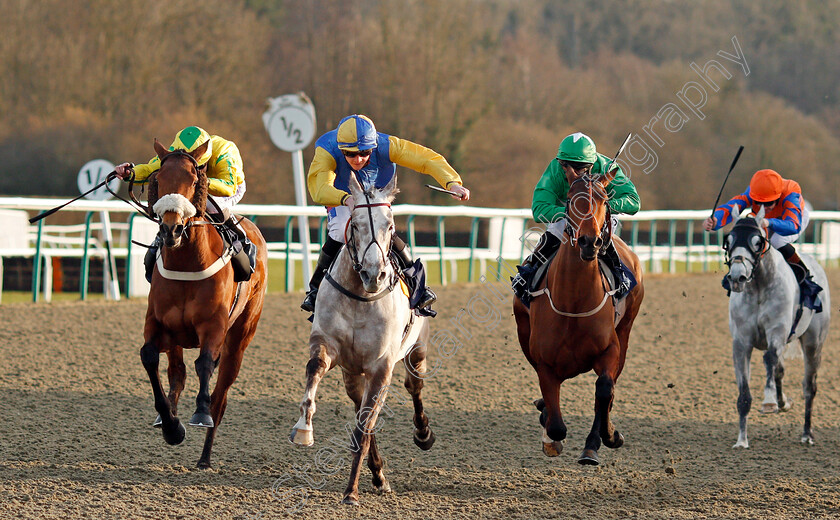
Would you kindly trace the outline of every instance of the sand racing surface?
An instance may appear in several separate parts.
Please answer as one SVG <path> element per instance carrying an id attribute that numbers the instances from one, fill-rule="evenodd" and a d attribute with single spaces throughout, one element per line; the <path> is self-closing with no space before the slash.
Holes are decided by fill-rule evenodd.
<path id="1" fill-rule="evenodd" d="M 359 508 L 338 505 L 348 478 L 349 456 L 323 463 L 323 448 L 346 440 L 345 426 L 354 420 L 338 369 L 327 374 L 320 388 L 314 420 L 316 445 L 306 449 L 289 444 L 288 434 L 299 415 L 308 351 L 309 324 L 298 307 L 302 294 L 269 294 L 257 334 L 247 352 L 239 378 L 231 389 L 227 411 L 215 441 L 212 470 L 196 470 L 205 431 L 188 426 L 185 443 L 171 447 L 151 425 L 155 415 L 151 389 L 139 356 L 145 300 L 0 305 L 0 518 L 191 519 L 239 518 L 368 519 L 512 518 L 779 519 L 840 518 L 840 323 L 834 323 L 823 353 L 813 414 L 815 446 L 799 444 L 803 415 L 801 358 L 786 362 L 785 390 L 795 403 L 791 411 L 772 415 L 759 414 L 764 375 L 760 351 L 752 356 L 750 449 L 732 449 L 738 434 L 736 400 L 725 292 L 719 286 L 720 274 L 649 277 L 646 281 L 646 297 L 631 338 L 626 367 L 617 385 L 613 419 L 627 441 L 619 450 L 600 448 L 602 467 L 581 466 L 576 462 L 592 422 L 595 376 L 591 373 L 563 384 L 561 402 L 569 434 L 561 457 L 550 459 L 542 455 L 538 414 L 531 403 L 539 394 L 537 379 L 517 345 L 508 292 L 502 283 L 439 287 L 438 315 L 431 331 L 449 339 L 431 347 L 430 364 L 436 371 L 424 387 L 425 406 L 438 441 L 429 452 L 422 452 L 412 443 L 411 404 L 406 392 L 389 397 L 389 412 L 382 415 L 377 437 L 393 493 L 383 496 L 373 493 L 368 467 L 362 469 Z M 198 384 L 193 365 L 197 351 L 185 353 L 188 376 L 179 411 L 183 421 L 192 414 Z M 828 272 L 836 302 L 840 293 L 840 270 Z M 395 380 L 401 390 L 404 370 L 399 366 Z"/>

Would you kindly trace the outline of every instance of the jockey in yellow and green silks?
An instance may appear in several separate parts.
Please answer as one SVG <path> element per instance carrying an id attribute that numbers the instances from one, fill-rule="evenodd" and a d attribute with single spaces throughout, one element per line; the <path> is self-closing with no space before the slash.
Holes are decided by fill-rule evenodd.
<path id="1" fill-rule="evenodd" d="M 301 308 L 313 312 L 318 288 L 328 267 L 344 243 L 344 231 L 355 202 L 349 192 L 349 177 L 354 174 L 364 189 L 385 187 L 396 173 L 396 166 L 400 165 L 431 176 L 443 187 L 456 193 L 453 197 L 463 201 L 469 200 L 470 192 L 463 185 L 459 175 L 443 156 L 432 150 L 410 141 L 376 131 L 374 124 L 367 116 L 355 114 L 342 119 L 336 128 L 320 136 L 316 142 L 315 154 L 308 171 L 307 182 L 310 195 L 315 203 L 326 206 L 328 215 L 328 236 L 321 250 L 318 263 L 309 285 L 309 290 Z M 404 269 L 413 264 L 405 248 L 405 244 L 395 233 L 391 247 L 400 260 Z M 437 298 L 428 286 L 415 308 L 422 309 L 432 304 Z"/>
<path id="2" fill-rule="evenodd" d="M 607 169 L 618 170 L 613 180 L 605 187 L 609 197 L 608 203 L 612 213 L 636 214 L 640 208 L 640 199 L 634 185 L 617 164 L 612 163 L 611 159 L 597 152 L 594 141 L 586 134 L 577 132 L 564 138 L 559 145 L 557 156 L 548 165 L 537 183 L 533 194 L 532 209 L 534 220 L 547 226 L 532 254 L 518 268 L 518 274 L 512 278 L 513 290 L 527 306 L 530 301 L 529 286 L 537 270 L 561 245 L 566 225 L 566 205 L 570 181 L 586 175 L 607 173 Z M 627 294 L 635 283 L 629 270 L 622 265 L 614 245 L 611 240 L 605 247 L 601 255 L 611 266 L 619 286 L 615 297 L 620 298 Z M 610 223 L 611 229 L 618 223 L 614 215 Z"/>
<path id="3" fill-rule="evenodd" d="M 207 151 L 196 160 L 198 168 L 205 167 L 208 180 L 208 194 L 217 205 L 207 204 L 206 212 L 211 215 L 217 215 L 216 205 L 221 209 L 224 217 L 220 218 L 236 236 L 240 242 L 242 248 L 236 255 L 246 255 L 239 259 L 242 265 L 250 265 L 252 273 L 255 263 L 256 251 L 244 231 L 230 215 L 231 210 L 244 196 L 246 189 L 242 158 L 236 144 L 217 135 L 211 135 L 200 127 L 190 126 L 178 132 L 169 148 L 170 151 L 179 150 L 191 152 L 209 141 Z M 150 176 L 160 168 L 160 158 L 156 156 L 147 163 L 134 165 L 130 163 L 122 163 L 114 169 L 120 178 L 127 179 L 134 172 L 134 182 L 143 184 L 148 182 Z M 157 239 L 146 255 L 147 279 L 151 279 L 151 272 L 159 247 Z M 237 276 L 237 281 L 250 278 L 250 272 Z M 238 251 L 240 248 L 234 242 L 233 247 Z"/>

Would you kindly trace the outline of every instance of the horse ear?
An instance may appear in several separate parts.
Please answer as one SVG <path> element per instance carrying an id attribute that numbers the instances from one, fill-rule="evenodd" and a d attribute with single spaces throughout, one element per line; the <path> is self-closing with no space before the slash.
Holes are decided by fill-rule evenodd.
<path id="1" fill-rule="evenodd" d="M 357 203 L 364 199 L 363 194 L 364 196 L 363 190 L 361 186 L 356 177 L 356 173 L 352 173 L 349 177 L 349 181 L 348 185 L 350 189 L 351 196 L 353 196 Z"/>
<path id="2" fill-rule="evenodd" d="M 210 140 L 207 140 L 200 146 L 193 150 L 190 154 L 193 158 L 197 160 L 206 153 L 207 148 L 210 144 Z"/>
<path id="3" fill-rule="evenodd" d="M 158 157 L 162 160 L 165 155 L 169 153 L 169 152 L 155 137 L 154 144 L 154 148 L 156 153 Z"/>
<path id="4" fill-rule="evenodd" d="M 391 203 L 399 191 L 397 187 L 397 176 L 395 173 L 392 178 L 389 182 L 381 191 L 388 200 Z"/>

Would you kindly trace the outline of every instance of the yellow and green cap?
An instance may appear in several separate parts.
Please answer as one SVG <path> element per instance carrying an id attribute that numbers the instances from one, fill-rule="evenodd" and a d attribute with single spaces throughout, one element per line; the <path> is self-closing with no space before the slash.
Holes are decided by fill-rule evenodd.
<path id="1" fill-rule="evenodd" d="M 204 130 L 199 127 L 191 126 L 183 129 L 177 133 L 175 139 L 169 148 L 170 152 L 179 149 L 191 152 L 206 142 L 210 140 L 210 135 Z M 212 143 L 209 143 L 205 153 L 200 157 L 196 159 L 199 166 L 208 162 L 212 155 Z"/>

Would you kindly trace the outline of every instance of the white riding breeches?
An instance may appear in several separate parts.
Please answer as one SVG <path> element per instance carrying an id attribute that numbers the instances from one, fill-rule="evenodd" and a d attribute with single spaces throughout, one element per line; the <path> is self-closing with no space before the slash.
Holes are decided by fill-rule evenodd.
<path id="1" fill-rule="evenodd" d="M 343 206 L 332 207 L 328 208 L 328 234 L 332 239 L 341 243 L 345 243 L 345 231 L 351 215 L 350 209 L 346 206 L 342 205 Z"/>
<path id="2" fill-rule="evenodd" d="M 210 196 L 217 205 L 223 210 L 227 209 L 232 211 L 232 209 L 243 197 L 246 191 L 246 184 L 244 181 L 238 185 L 234 194 L 228 197 Z M 207 212 L 213 214 L 218 213 L 214 204 L 207 204 Z"/>
<path id="3" fill-rule="evenodd" d="M 803 201 L 801 212 L 801 225 L 800 232 L 792 235 L 787 235 L 785 236 L 774 233 L 770 236 L 770 244 L 777 249 L 791 243 L 795 242 L 805 231 L 809 222 L 810 204 Z"/>

